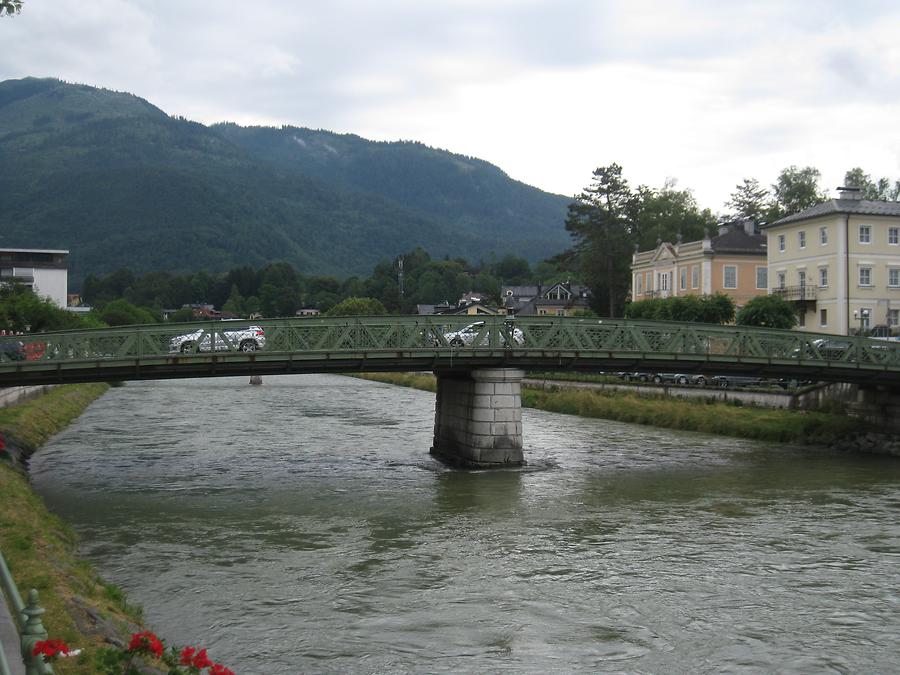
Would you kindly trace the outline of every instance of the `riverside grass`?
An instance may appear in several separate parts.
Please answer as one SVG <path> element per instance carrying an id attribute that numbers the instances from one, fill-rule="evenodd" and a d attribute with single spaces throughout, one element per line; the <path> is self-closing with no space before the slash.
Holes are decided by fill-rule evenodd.
<path id="1" fill-rule="evenodd" d="M 0 547 L 23 598 L 31 587 L 39 591 L 41 605 L 46 611 L 41 620 L 51 637 L 62 639 L 71 647 L 84 650 L 78 657 L 60 660 L 54 663 L 54 671 L 62 675 L 87 675 L 99 672 L 93 658 L 97 647 L 104 646 L 104 636 L 85 630 L 86 606 L 125 636 L 140 620 L 140 610 L 127 604 L 120 589 L 103 581 L 88 563 L 77 558 L 77 536 L 57 515 L 49 511 L 41 498 L 33 492 L 26 476 L 7 462 L 0 461 Z M 0 428 L 9 446 L 15 445 L 29 454 L 79 416 L 88 405 L 108 389 L 106 384 L 62 385 L 41 396 L 0 410 Z"/>
<path id="2" fill-rule="evenodd" d="M 523 386 L 522 406 L 554 412 L 676 429 L 773 442 L 828 445 L 841 436 L 862 430 L 862 422 L 844 415 L 811 411 L 794 411 L 737 405 L 705 399 L 687 401 L 659 395 L 638 395 L 629 393 L 556 387 L 537 389 Z M 431 391 L 437 390 L 434 375 L 405 373 L 367 373 L 358 376 L 366 379 Z"/>

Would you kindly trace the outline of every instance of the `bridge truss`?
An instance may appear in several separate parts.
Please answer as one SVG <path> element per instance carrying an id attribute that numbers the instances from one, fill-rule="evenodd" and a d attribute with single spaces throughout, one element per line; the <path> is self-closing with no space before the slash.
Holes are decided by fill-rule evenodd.
<path id="1" fill-rule="evenodd" d="M 900 343 L 864 338 L 734 326 L 562 317 L 443 316 L 385 316 L 308 318 L 150 325 L 34 334 L 0 338 L 0 344 L 21 340 L 25 348 L 18 354 L 7 349 L 0 350 L 0 387 L 72 382 L 291 373 L 380 371 L 461 370 L 486 367 L 511 367 L 535 370 L 627 371 L 738 374 L 900 386 Z M 251 352 L 237 335 L 253 324 L 264 331 L 265 346 Z M 174 338 L 197 332 L 184 352 Z"/>

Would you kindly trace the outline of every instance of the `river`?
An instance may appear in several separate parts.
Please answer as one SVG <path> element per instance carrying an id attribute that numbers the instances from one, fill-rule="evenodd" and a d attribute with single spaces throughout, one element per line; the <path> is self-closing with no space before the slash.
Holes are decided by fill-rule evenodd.
<path id="1" fill-rule="evenodd" d="M 881 673 L 900 671 L 900 460 L 782 446 L 527 410 L 523 411 L 527 468 L 515 471 L 463 471 L 447 469 L 428 455 L 433 425 L 434 394 L 339 376 L 267 376 L 262 387 L 249 386 L 246 378 L 137 382 L 112 389 L 31 459 L 35 488 L 81 535 L 83 554 L 144 609 L 145 619 L 171 643 L 207 645 L 211 656 L 241 674 L 430 672 Z"/>

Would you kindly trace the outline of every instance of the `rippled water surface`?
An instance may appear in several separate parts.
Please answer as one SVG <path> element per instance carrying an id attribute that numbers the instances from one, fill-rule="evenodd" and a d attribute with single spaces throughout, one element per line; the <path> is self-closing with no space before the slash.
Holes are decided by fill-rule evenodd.
<path id="1" fill-rule="evenodd" d="M 145 609 L 145 618 L 173 643 L 208 645 L 211 655 L 240 673 L 371 672 L 638 672 L 655 673 L 790 672 L 881 673 L 900 671 L 900 460 L 835 454 L 525 410 L 526 471 L 478 472 L 448 470 L 428 456 L 433 424 L 434 395 L 343 376 L 269 376 L 259 388 L 240 378 L 132 383 L 110 391 L 31 460 L 37 491 L 81 533 L 85 555 Z"/>

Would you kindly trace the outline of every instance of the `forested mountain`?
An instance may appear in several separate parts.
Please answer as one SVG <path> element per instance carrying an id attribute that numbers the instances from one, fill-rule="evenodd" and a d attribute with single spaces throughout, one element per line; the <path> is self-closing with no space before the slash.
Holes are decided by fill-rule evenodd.
<path id="1" fill-rule="evenodd" d="M 375 143 L 353 136 L 289 127 L 279 129 L 243 128 L 228 123 L 209 127 L 168 115 L 137 96 L 49 79 L 29 79 L 0 82 L 0 247 L 69 248 L 73 286 L 89 271 L 99 275 L 125 266 L 134 271 L 221 271 L 242 265 L 258 266 L 282 259 L 306 274 L 368 274 L 379 260 L 421 246 L 435 257 L 460 256 L 475 260 L 512 253 L 535 261 L 565 249 L 569 240 L 563 225 L 568 199 L 515 182 L 491 164 L 413 143 Z"/>

